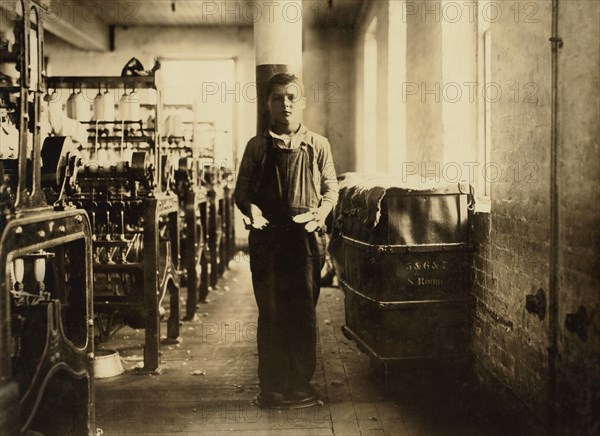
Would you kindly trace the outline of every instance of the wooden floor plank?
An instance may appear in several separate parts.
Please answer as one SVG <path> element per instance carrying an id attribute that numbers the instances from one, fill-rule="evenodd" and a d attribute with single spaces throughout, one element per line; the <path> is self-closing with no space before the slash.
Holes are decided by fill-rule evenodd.
<path id="1" fill-rule="evenodd" d="M 210 297 L 211 303 L 200 306 L 199 316 L 181 325 L 181 343 L 161 347 L 161 366 L 159 374 L 146 374 L 132 369 L 142 361 L 143 330 L 124 328 L 116 334 L 114 339 L 100 346 L 118 350 L 125 361 L 126 373 L 117 377 L 97 381 L 97 425 L 108 435 L 120 434 L 153 435 L 202 435 L 234 434 L 245 435 L 333 435 L 329 406 L 319 406 L 293 411 L 262 410 L 250 402 L 258 392 L 256 337 L 257 310 L 250 284 L 250 275 L 246 265 L 233 265 L 226 280 L 221 281 L 220 288 L 229 287 L 229 292 L 213 292 Z M 313 379 L 315 386 L 325 388 L 326 384 L 320 357 L 319 364 Z M 196 370 L 204 370 L 204 375 L 191 375 Z M 320 344 L 317 352 L 322 354 Z"/>
<path id="2" fill-rule="evenodd" d="M 233 263 L 225 278 L 220 280 L 218 289 L 209 295 L 209 304 L 201 304 L 196 319 L 181 323 L 181 343 L 162 346 L 161 368 L 158 374 L 144 374 L 134 369 L 142 360 L 144 331 L 124 328 L 109 342 L 101 344 L 102 348 L 117 349 L 124 359 L 125 373 L 117 377 L 96 381 L 97 426 L 107 435 L 182 436 L 188 435 L 293 436 L 467 435 L 486 434 L 477 424 L 471 424 L 467 416 L 455 416 L 451 410 L 444 410 L 456 395 L 448 387 L 432 400 L 438 385 L 426 383 L 412 375 L 392 381 L 391 389 L 385 391 L 381 376 L 371 368 L 369 358 L 341 333 L 344 320 L 343 293 L 340 289 L 324 288 L 317 306 L 318 338 L 318 362 L 312 384 L 325 400 L 325 405 L 294 411 L 261 410 L 250 402 L 258 392 L 256 337 L 257 310 L 247 262 Z M 204 371 L 203 375 L 193 375 L 193 371 Z M 163 323 L 161 328 L 164 334 L 166 327 Z"/>
<path id="3" fill-rule="evenodd" d="M 361 435 L 359 426 L 347 381 L 344 367 L 341 359 L 338 341 L 336 339 L 327 302 L 321 302 L 318 312 L 319 328 L 319 336 L 322 352 L 322 361 L 324 374 L 326 383 L 326 395 L 328 404 L 330 409 L 332 426 L 336 435 Z"/>

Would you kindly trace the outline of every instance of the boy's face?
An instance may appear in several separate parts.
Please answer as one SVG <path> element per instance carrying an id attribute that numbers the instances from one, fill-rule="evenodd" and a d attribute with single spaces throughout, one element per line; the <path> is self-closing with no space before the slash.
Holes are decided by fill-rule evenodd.
<path id="1" fill-rule="evenodd" d="M 292 125 L 299 123 L 301 114 L 305 106 L 305 99 L 301 94 L 301 89 L 299 85 L 295 83 L 291 83 L 286 85 L 274 85 L 272 92 L 268 100 L 268 105 L 273 123 L 278 123 L 286 125 Z"/>

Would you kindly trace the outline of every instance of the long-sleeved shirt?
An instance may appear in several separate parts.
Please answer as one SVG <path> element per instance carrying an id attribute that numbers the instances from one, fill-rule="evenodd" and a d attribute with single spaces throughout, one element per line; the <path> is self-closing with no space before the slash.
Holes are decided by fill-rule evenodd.
<path id="1" fill-rule="evenodd" d="M 253 137 L 246 146 L 238 172 L 234 196 L 235 203 L 244 215 L 250 216 L 249 207 L 253 202 L 251 189 L 259 183 L 260 167 L 263 163 L 265 154 L 269 143 L 269 135 L 273 139 L 276 146 L 285 146 L 282 140 L 275 137 L 267 130 L 263 134 Z M 316 160 L 313 175 L 316 186 L 320 186 L 321 201 L 329 201 L 334 209 L 338 199 L 338 184 L 329 141 L 324 137 L 308 130 L 305 126 L 301 125 L 300 129 L 292 137 L 290 148 L 298 147 L 304 144 L 313 148 Z"/>

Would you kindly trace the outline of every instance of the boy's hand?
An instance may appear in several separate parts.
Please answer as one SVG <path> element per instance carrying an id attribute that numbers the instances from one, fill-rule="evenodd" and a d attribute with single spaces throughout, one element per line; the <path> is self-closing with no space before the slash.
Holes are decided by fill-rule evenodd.
<path id="1" fill-rule="evenodd" d="M 319 227 L 325 227 L 325 221 L 327 217 L 332 210 L 332 206 L 330 202 L 326 201 L 322 203 L 322 205 L 313 211 Z"/>
<path id="2" fill-rule="evenodd" d="M 262 212 L 258 206 L 251 204 L 250 207 L 250 212 L 251 224 L 253 228 L 262 230 L 269 224 L 268 219 L 264 218 Z"/>
<path id="3" fill-rule="evenodd" d="M 309 211 L 292 217 L 293 221 L 300 224 L 304 224 L 314 220 L 316 219 L 314 214 L 313 211 Z"/>
<path id="4" fill-rule="evenodd" d="M 321 228 L 325 227 L 325 220 L 331 211 L 333 206 L 328 202 L 324 202 L 323 205 L 310 211 L 293 217 L 293 221 L 297 223 L 305 224 L 305 229 L 309 232 L 313 232 Z"/>

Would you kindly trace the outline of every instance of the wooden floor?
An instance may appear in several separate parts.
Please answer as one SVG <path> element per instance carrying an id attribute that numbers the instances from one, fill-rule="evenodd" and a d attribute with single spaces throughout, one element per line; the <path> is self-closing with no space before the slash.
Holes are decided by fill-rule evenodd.
<path id="1" fill-rule="evenodd" d="M 475 419 L 476 402 L 467 384 L 459 375 L 435 371 L 414 371 L 390 376 L 385 384 L 381 373 L 370 368 L 369 359 L 342 335 L 340 327 L 343 323 L 343 293 L 337 288 L 324 288 L 317 308 L 319 332 L 319 358 L 312 386 L 323 395 L 324 404 L 305 409 L 286 411 L 261 410 L 250 402 L 257 391 L 256 325 L 257 311 L 252 292 L 248 259 L 240 254 L 230 264 L 230 268 L 210 295 L 208 304 L 201 304 L 195 320 L 181 324 L 181 343 L 164 347 L 160 374 L 140 374 L 135 366 L 141 366 L 143 331 L 124 328 L 110 341 L 97 347 L 119 349 L 126 371 L 123 375 L 96 381 L 96 425 L 106 435 L 325 435 L 477 435 L 502 434 L 480 419 Z"/>

